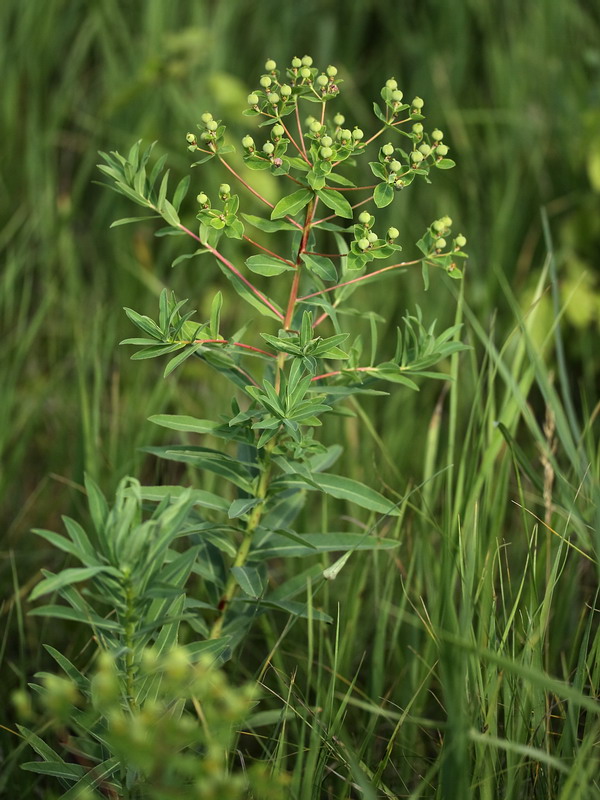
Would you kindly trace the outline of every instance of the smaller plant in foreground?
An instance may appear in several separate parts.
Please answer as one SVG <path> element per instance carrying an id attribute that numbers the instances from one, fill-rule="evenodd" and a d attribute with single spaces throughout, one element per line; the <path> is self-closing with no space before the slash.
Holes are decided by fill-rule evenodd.
<path id="1" fill-rule="evenodd" d="M 69 728 L 77 730 L 84 762 L 101 771 L 109 763 L 111 781 L 119 775 L 121 791 L 154 778 L 163 767 L 148 733 L 139 751 L 130 739 L 143 723 L 157 728 L 156 701 L 163 702 L 162 675 L 154 681 L 143 666 L 147 646 L 152 646 L 164 673 L 183 622 L 197 639 L 176 652 L 193 661 L 203 655 L 224 660 L 243 639 L 256 618 L 273 610 L 295 617 L 331 620 L 301 597 L 313 579 L 334 578 L 354 550 L 395 548 L 398 539 L 379 536 L 376 525 L 399 515 L 397 505 L 374 488 L 330 471 L 343 450 L 337 443 L 326 447 L 318 435 L 324 419 L 355 394 L 381 394 L 381 381 L 417 390 L 416 378 L 449 378 L 434 366 L 462 348 L 457 325 L 437 334 L 434 324 L 425 325 L 421 312 L 406 315 L 392 346 L 378 357 L 375 311 L 361 312 L 347 304 L 352 294 L 366 284 L 419 265 L 427 287 L 431 267 L 459 279 L 466 241 L 447 216 L 435 220 L 417 243 L 421 257 L 398 262 L 400 228 L 382 229 L 373 211 L 388 206 L 417 179 L 429 182 L 433 171 L 453 167 L 441 130 L 425 131 L 422 98 L 407 102 L 393 77 L 381 89 L 382 105 L 373 104 L 378 127 L 370 136 L 328 109 L 342 89 L 335 66 L 319 71 L 307 55 L 282 71 L 269 59 L 245 113 L 261 133 L 259 143 L 248 133 L 242 140 L 243 176 L 231 162 L 234 151 L 222 122 L 205 111 L 197 133 L 187 133 L 187 146 L 199 165 L 214 159 L 245 191 L 243 199 L 222 181 L 216 198 L 197 186 L 197 224 L 181 221 L 180 209 L 191 182 L 187 175 L 171 195 L 163 157 L 150 166 L 154 148 L 134 144 L 128 155 L 104 154 L 101 168 L 114 189 L 168 224 L 156 233 L 190 237 L 199 247 L 179 258 L 210 254 L 237 293 L 256 312 L 236 334 L 222 328 L 223 294 L 214 294 L 208 319 L 197 321 L 173 293 L 163 290 L 156 321 L 129 308 L 126 313 L 142 335 L 123 342 L 137 347 L 133 360 L 169 355 L 165 377 L 191 357 L 200 358 L 233 385 L 232 405 L 208 419 L 176 414 L 158 414 L 151 419 L 167 429 L 222 441 L 222 448 L 188 443 L 146 449 L 151 453 L 218 477 L 219 491 L 177 486 L 142 486 L 130 479 L 121 485 L 112 511 L 92 483 L 87 483 L 95 534 L 87 534 L 75 521 L 65 520 L 69 539 L 44 530 L 40 534 L 83 564 L 46 577 L 33 592 L 33 599 L 56 591 L 68 604 L 44 606 L 34 612 L 89 624 L 103 656 L 95 685 L 104 680 L 116 690 L 110 715 L 96 703 L 94 689 L 59 652 L 50 651 L 83 696 L 86 685 L 96 717 L 73 709 Z M 368 512 L 368 518 L 333 532 L 301 529 L 302 511 L 313 492 L 347 502 Z M 316 564 L 272 587 L 268 567 L 273 559 L 308 557 L 328 552 L 339 554 L 332 567 Z M 251 171 L 270 171 L 283 189 L 272 201 L 251 184 Z M 371 346 L 343 323 L 359 316 L 371 321 Z M 239 240 L 253 250 L 242 264 L 235 264 L 227 252 L 227 240 Z M 370 154 L 374 185 L 355 183 L 358 160 Z M 267 217 L 241 211 L 248 192 L 267 209 Z M 173 715 L 182 713 L 189 695 L 172 688 Z M 174 758 L 173 773 L 188 787 L 187 767 Z M 164 728 L 177 745 L 180 730 Z M 43 759 L 57 761 L 38 744 Z M 84 592 L 75 587 L 83 580 L 89 585 Z"/>

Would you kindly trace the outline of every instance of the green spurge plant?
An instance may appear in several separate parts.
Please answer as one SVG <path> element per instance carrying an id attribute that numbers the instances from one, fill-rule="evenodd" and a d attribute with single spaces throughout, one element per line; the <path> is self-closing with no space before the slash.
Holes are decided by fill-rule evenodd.
<path id="1" fill-rule="evenodd" d="M 164 778 L 188 786 L 194 757 L 210 759 L 211 749 L 194 728 L 188 741 L 177 725 L 191 693 L 173 691 L 173 709 L 165 699 L 172 648 L 178 646 L 181 624 L 187 625 L 186 645 L 177 652 L 189 669 L 203 658 L 226 659 L 257 617 L 273 609 L 295 617 L 330 618 L 300 597 L 315 578 L 334 578 L 352 551 L 395 547 L 398 541 L 378 536 L 376 523 L 399 514 L 396 504 L 375 489 L 330 471 L 343 449 L 337 444 L 327 446 L 316 436 L 324 418 L 355 394 L 384 394 L 374 386 L 386 381 L 417 390 L 416 377 L 449 378 L 432 368 L 462 348 L 456 325 L 436 335 L 434 323 L 425 327 L 421 312 L 405 316 L 393 349 L 377 360 L 376 314 L 349 308 L 347 300 L 367 283 L 420 264 L 427 287 L 430 267 L 460 278 L 466 237 L 452 234 L 451 218 L 436 219 L 418 242 L 420 258 L 398 262 L 400 230 L 393 226 L 381 233 L 368 205 L 384 208 L 416 179 L 428 180 L 433 170 L 453 167 L 441 130 L 425 131 L 420 97 L 406 104 L 394 78 L 387 81 L 373 110 L 380 126 L 369 138 L 337 112 L 331 119 L 327 107 L 342 91 L 336 67 L 320 72 L 307 55 L 281 73 L 270 59 L 244 113 L 267 134 L 258 146 L 250 134 L 242 138 L 244 174 L 231 163 L 234 152 L 221 121 L 204 112 L 198 133 L 187 133 L 187 144 L 198 165 L 213 159 L 268 210 L 266 217 L 240 211 L 241 199 L 223 182 L 213 203 L 206 191 L 197 193 L 197 225 L 181 222 L 180 209 L 191 182 L 187 175 L 170 195 L 164 156 L 151 166 L 153 148 L 136 143 L 127 156 L 103 153 L 101 169 L 114 189 L 168 223 L 156 233 L 188 236 L 199 245 L 189 256 L 210 253 L 239 296 L 266 320 L 259 339 L 245 339 L 250 320 L 235 334 L 221 329 L 222 293 L 215 293 L 208 319 L 198 322 L 172 292 L 162 291 L 157 321 L 128 308 L 125 312 L 143 335 L 123 342 L 137 347 L 133 360 L 169 355 L 165 377 L 194 355 L 216 370 L 236 388 L 230 411 L 211 419 L 161 413 L 150 419 L 167 429 L 223 441 L 222 449 L 189 443 L 147 448 L 150 453 L 218 476 L 221 491 L 173 485 L 144 486 L 129 478 L 120 485 L 112 510 L 91 480 L 87 484 L 94 533 L 89 533 L 73 520 L 65 519 L 68 538 L 44 530 L 38 533 L 82 564 L 55 574 L 47 572 L 32 598 L 56 592 L 68 605 L 44 605 L 33 613 L 87 623 L 103 655 L 98 673 L 90 681 L 56 650 L 48 649 L 70 680 L 64 693 L 79 752 L 94 770 L 86 785 L 97 786 L 110 779 L 112 790 L 132 797 L 161 771 L 151 744 L 138 749 L 129 739 L 142 723 L 173 713 L 164 733 L 177 753 L 186 744 L 192 748 Z M 330 532 L 296 530 L 296 522 L 310 494 L 319 492 L 370 511 L 371 528 Z M 268 582 L 268 564 L 273 558 L 307 557 L 328 551 L 339 555 L 329 568 L 317 564 L 273 587 Z M 31 732 L 23 729 L 50 772 L 68 783 L 83 780 L 79 769 L 72 770 Z M 268 170 L 289 192 L 273 203 L 251 184 L 251 171 Z M 374 337 L 367 358 L 361 337 L 343 329 L 346 318 L 368 317 Z M 363 186 L 353 181 L 361 157 L 369 153 L 376 184 Z M 253 248 L 243 265 L 236 265 L 227 253 L 227 238 Z M 46 676 L 40 692 L 51 704 L 58 685 Z M 188 598 L 186 588 L 191 575 L 202 593 Z M 111 689 L 105 703 L 97 692 L 103 681 Z M 146 217 L 116 220 L 115 225 L 138 221 Z M 156 666 L 148 672 L 149 646 Z"/>
<path id="2" fill-rule="evenodd" d="M 395 261 L 401 249 L 398 228 L 376 231 L 376 218 L 365 206 L 386 207 L 417 178 L 428 182 L 432 170 L 453 168 L 441 130 L 424 131 L 422 98 L 406 103 L 395 79 L 388 79 L 381 91 L 382 104 L 373 104 L 379 127 L 368 139 L 359 127 L 348 127 L 343 114 L 328 115 L 329 104 L 340 95 L 342 82 L 334 65 L 320 72 L 308 55 L 281 72 L 270 58 L 244 113 L 267 134 L 258 145 L 250 134 L 242 138 L 243 160 L 248 171 L 268 170 L 289 191 L 273 203 L 230 163 L 235 147 L 227 141 L 225 125 L 208 112 L 202 114 L 199 132 L 186 134 L 189 152 L 198 157 L 193 166 L 214 160 L 268 209 L 266 217 L 241 212 L 240 196 L 225 182 L 213 202 L 204 190 L 197 194 L 199 226 L 182 223 L 179 210 L 191 182 L 186 175 L 169 200 L 169 174 L 162 158 L 149 170 L 152 148 L 135 144 L 126 158 L 118 153 L 104 154 L 101 168 L 115 190 L 164 219 L 168 226 L 156 233 L 186 235 L 200 245 L 193 254 L 210 254 L 241 297 L 270 322 L 260 344 L 243 340 L 243 332 L 223 332 L 220 322 L 223 295 L 214 295 L 209 319 L 198 323 L 171 292 L 162 291 L 158 321 L 126 308 L 128 316 L 144 335 L 124 342 L 138 347 L 133 360 L 169 355 L 165 377 L 192 355 L 203 360 L 234 384 L 239 391 L 230 412 L 213 421 L 178 415 L 157 415 L 152 421 L 167 428 L 224 440 L 223 450 L 186 444 L 148 449 L 154 454 L 212 472 L 232 488 L 217 497 L 196 490 L 195 511 L 203 520 L 197 567 L 215 611 L 207 616 L 210 638 L 242 635 L 249 617 L 271 606 L 293 613 L 303 611 L 283 585 L 268 591 L 266 563 L 270 557 L 393 545 L 377 537 L 355 533 L 326 534 L 298 532 L 292 527 L 308 492 L 315 491 L 346 500 L 381 515 L 395 515 L 396 506 L 377 491 L 351 479 L 327 472 L 341 452 L 337 444 L 326 448 L 315 435 L 324 417 L 351 395 L 372 392 L 374 383 L 387 380 L 417 390 L 416 376 L 441 377 L 431 367 L 461 347 L 454 326 L 438 335 L 417 316 L 407 316 L 398 332 L 394 351 L 365 363 L 361 338 L 344 330 L 342 316 L 358 312 L 346 306 L 350 295 L 364 284 L 411 265 L 421 264 L 426 284 L 430 267 L 441 268 L 453 277 L 460 277 L 466 237 L 452 234 L 450 217 L 435 220 L 417 244 L 423 256 L 413 261 Z M 370 152 L 375 185 L 361 186 L 351 180 L 359 159 Z M 256 251 L 237 267 L 227 255 L 227 238 L 243 240 Z M 180 487 L 161 486 L 141 490 L 148 501 L 178 495 Z M 279 239 L 268 246 L 246 234 L 250 228 Z M 281 253 L 280 243 L 287 233 L 287 250 Z M 137 221 L 127 217 L 114 225 Z"/>

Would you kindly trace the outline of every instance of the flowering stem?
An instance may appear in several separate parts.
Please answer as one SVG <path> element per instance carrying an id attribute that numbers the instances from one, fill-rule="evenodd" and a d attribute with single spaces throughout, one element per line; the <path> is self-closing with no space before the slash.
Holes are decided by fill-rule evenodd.
<path id="1" fill-rule="evenodd" d="M 410 261 L 402 262 L 382 268 L 378 270 L 356 278 L 321 290 L 299 298 L 298 301 L 301 302 L 316 296 L 324 294 L 355 283 L 361 282 L 391 270 L 403 267 L 414 265 L 421 263 L 421 259 Z"/>
<path id="2" fill-rule="evenodd" d="M 296 105 L 295 114 L 300 141 L 305 160 L 310 163 L 307 156 L 305 143 L 302 130 L 299 113 L 299 108 L 297 103 Z"/>

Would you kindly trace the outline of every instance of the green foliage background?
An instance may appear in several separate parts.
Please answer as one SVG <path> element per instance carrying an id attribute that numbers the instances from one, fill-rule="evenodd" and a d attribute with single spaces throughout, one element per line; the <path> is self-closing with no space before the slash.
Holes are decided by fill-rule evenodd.
<path id="1" fill-rule="evenodd" d="M 471 257 L 464 290 L 472 315 L 500 348 L 515 324 L 507 287 L 525 313 L 547 255 L 539 209 L 546 208 L 558 269 L 565 348 L 576 413 L 592 414 L 598 377 L 600 188 L 600 11 L 582 0 L 566 3 L 468 0 L 451 6 L 434 0 L 345 3 L 305 0 L 301 3 L 185 0 L 94 0 L 5 0 L 0 6 L 0 327 L 0 578 L 3 587 L 1 659 L 8 683 L 21 684 L 41 662 L 40 639 L 58 646 L 66 631 L 48 631 L 24 618 L 23 602 L 42 565 L 50 568 L 57 554 L 32 545 L 31 526 L 57 529 L 60 514 L 84 515 L 82 477 L 85 469 L 109 494 L 127 472 L 156 483 L 158 466 L 137 448 L 161 441 L 161 431 L 146 421 L 152 413 L 196 413 L 225 401 L 213 376 L 194 365 L 163 383 L 158 363 L 131 364 L 115 344 L 132 331 L 121 309 L 125 305 L 153 315 L 159 291 L 167 285 L 199 307 L 201 319 L 221 278 L 207 261 L 185 262 L 171 271 L 170 262 L 182 252 L 180 239 L 153 239 L 153 224 L 107 230 L 112 220 L 132 213 L 126 201 L 95 186 L 98 149 L 127 149 L 135 139 L 157 140 L 179 177 L 189 164 L 184 137 L 206 109 L 246 134 L 239 114 L 267 56 L 283 62 L 308 51 L 319 64 L 336 63 L 347 82 L 339 110 L 367 131 L 371 129 L 371 103 L 385 79 L 394 75 L 407 96 L 423 96 L 428 120 L 444 129 L 458 168 L 438 175 L 433 187 L 414 187 L 389 222 L 399 227 L 406 254 L 432 218 L 448 212 L 468 237 Z M 400 391 L 364 406 L 357 418 L 339 425 L 346 449 L 344 472 L 361 480 L 390 482 L 399 491 L 423 478 L 427 434 L 440 386 L 428 386 L 416 397 Z M 368 290 L 364 303 L 387 318 L 390 334 L 403 313 L 419 303 L 428 319 L 452 322 L 456 287 L 441 280 L 425 295 L 419 275 L 407 275 Z M 554 318 L 549 290 L 544 293 L 529 334 L 541 345 Z M 202 189 L 214 191 L 224 177 L 211 169 L 194 171 L 192 197 Z M 473 387 L 466 381 L 455 410 L 459 434 L 466 429 Z M 236 296 L 228 295 L 225 322 L 233 328 L 239 318 Z M 540 392 L 529 398 L 538 417 L 545 414 Z M 15 746 L 11 735 L 2 733 L 5 750 Z M 548 371 L 554 370 L 554 355 L 546 348 Z M 277 185 L 264 183 L 263 189 L 276 198 Z M 538 464 L 534 445 L 528 444 L 529 457 Z"/>

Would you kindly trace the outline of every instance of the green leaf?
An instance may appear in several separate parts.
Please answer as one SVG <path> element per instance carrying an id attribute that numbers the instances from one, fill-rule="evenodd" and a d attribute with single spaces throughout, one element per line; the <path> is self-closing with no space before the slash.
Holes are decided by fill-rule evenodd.
<path id="1" fill-rule="evenodd" d="M 33 762 L 25 762 L 20 765 L 23 770 L 33 772 L 42 775 L 46 775 L 73 781 L 74 780 L 78 781 L 86 773 L 86 769 L 82 766 L 62 761 L 46 761 L 42 762 L 37 761 Z"/>
<path id="2" fill-rule="evenodd" d="M 176 210 L 169 200 L 165 200 L 163 206 L 161 210 L 161 214 L 166 221 L 173 227 L 179 227 L 180 223 L 180 219 Z"/>
<path id="3" fill-rule="evenodd" d="M 450 159 L 443 158 L 439 161 L 435 161 L 435 166 L 439 169 L 451 169 L 456 165 L 454 161 Z"/>
<path id="4" fill-rule="evenodd" d="M 119 623 L 114 620 L 105 619 L 96 614 L 90 613 L 63 605 L 44 605 L 30 610 L 28 613 L 31 616 L 39 616 L 78 622 L 82 623 L 96 629 L 121 633 L 122 629 Z"/>
<path id="5" fill-rule="evenodd" d="M 291 194 L 282 198 L 271 212 L 271 219 L 273 220 L 288 216 L 293 216 L 305 207 L 313 198 L 313 193 L 310 189 L 304 188 L 294 192 Z"/>
<path id="6" fill-rule="evenodd" d="M 214 421 L 198 419 L 194 417 L 186 415 L 175 415 L 163 414 L 161 415 L 153 415 L 148 418 L 153 423 L 163 427 L 175 430 L 203 434 L 211 434 L 216 428 L 220 427 L 220 423 Z"/>
<path id="7" fill-rule="evenodd" d="M 278 531 L 264 538 L 252 552 L 253 557 L 260 557 L 261 559 L 285 557 L 308 557 L 316 553 L 335 552 L 347 552 L 357 550 L 391 549 L 398 546 L 399 542 L 394 540 L 381 538 L 363 533 L 350 533 L 340 532 L 309 534 L 296 534 L 294 541 L 283 533 Z"/>
<path id="8" fill-rule="evenodd" d="M 228 512 L 228 516 L 231 520 L 242 516 L 261 502 L 260 498 L 241 498 L 232 502 Z"/>
<path id="9" fill-rule="evenodd" d="M 109 572 L 116 573 L 115 569 L 105 566 L 93 566 L 95 567 L 69 568 L 64 570 L 57 574 L 48 573 L 48 577 L 41 581 L 36 585 L 31 593 L 30 598 L 32 601 L 44 595 L 58 590 L 65 586 L 84 581 L 102 572 Z"/>
<path id="10" fill-rule="evenodd" d="M 269 298 L 271 305 L 280 312 L 279 315 L 266 305 L 252 292 L 243 280 L 219 261 L 217 261 L 219 267 L 226 277 L 232 284 L 239 296 L 265 316 L 281 321 L 284 315 L 279 308 L 276 303 Z"/>
<path id="11" fill-rule="evenodd" d="M 190 497 L 194 505 L 219 511 L 228 511 L 231 503 L 226 499 L 209 491 L 197 489 L 190 489 Z M 177 485 L 165 485 L 161 486 L 141 486 L 141 497 L 145 500 L 160 502 L 170 496 L 174 501 L 186 490 L 185 487 Z"/>
<path id="12" fill-rule="evenodd" d="M 126 307 L 124 309 L 127 316 L 133 323 L 147 334 L 155 339 L 162 340 L 163 334 L 160 328 L 153 320 L 146 316 L 142 315 L 130 308 Z"/>
<path id="13" fill-rule="evenodd" d="M 392 203 L 394 196 L 394 190 L 388 183 L 379 183 L 375 189 L 374 194 L 374 200 L 375 204 L 378 208 L 382 208 Z"/>
<path id="14" fill-rule="evenodd" d="M 356 480 L 341 476 L 325 473 L 319 473 L 315 478 L 314 485 L 304 482 L 302 475 L 288 474 L 277 480 L 278 482 L 294 484 L 305 484 L 304 488 L 312 489 L 316 487 L 330 496 L 352 502 L 364 508 L 380 513 L 396 516 L 400 513 L 395 504 L 373 489 Z"/>
<path id="15" fill-rule="evenodd" d="M 179 183 L 174 194 L 172 203 L 175 211 L 178 212 L 180 207 L 181 203 L 187 194 L 189 188 L 190 182 L 190 176 L 186 175 Z"/>
<path id="16" fill-rule="evenodd" d="M 146 215 L 146 216 L 126 218 L 122 218 L 114 221 L 111 223 L 110 228 L 112 228 L 123 225 L 135 223 L 152 219 L 156 219 L 161 217 L 158 215 Z"/>
<path id="17" fill-rule="evenodd" d="M 231 568 L 231 572 L 243 592 L 254 599 L 259 599 L 264 591 L 264 585 L 259 572 L 256 568 L 246 565 Z"/>
<path id="18" fill-rule="evenodd" d="M 142 450 L 165 459 L 183 463 L 188 463 L 200 469 L 205 469 L 226 478 L 249 494 L 254 494 L 250 474 L 243 464 L 221 452 L 207 448 L 182 445 L 183 446 L 151 447 L 146 447 Z"/>
<path id="19" fill-rule="evenodd" d="M 252 225 L 260 230 L 269 233 L 271 233 L 283 230 L 289 230 L 294 231 L 299 229 L 291 223 L 284 220 L 279 221 L 267 220 L 257 216 L 248 214 L 242 214 L 243 218 Z"/>
<path id="20" fill-rule="evenodd" d="M 331 209 L 339 216 L 343 218 L 352 219 L 353 217 L 353 212 L 349 202 L 345 198 L 341 192 L 325 188 L 317 191 L 317 195 L 324 205 Z"/>
<path id="21" fill-rule="evenodd" d="M 122 767 L 121 760 L 117 757 L 111 757 L 91 769 L 70 789 L 59 798 L 59 800 L 76 800 L 81 797 L 84 789 L 92 789 L 102 784 L 114 788 L 114 786 L 106 783 L 107 779 L 116 773 Z"/>
<path id="22" fill-rule="evenodd" d="M 249 257 L 245 262 L 247 266 L 252 272 L 269 277 L 278 275 L 285 271 L 294 270 L 294 266 L 286 263 L 279 259 L 265 254 L 260 254 Z"/>
<path id="23" fill-rule="evenodd" d="M 310 255 L 303 253 L 301 257 L 307 268 L 311 272 L 312 272 L 325 281 L 337 281 L 337 272 L 332 260 L 326 257 Z"/>
<path id="24" fill-rule="evenodd" d="M 163 377 L 165 378 L 185 361 L 197 352 L 202 346 L 200 345 L 187 347 L 176 356 L 169 360 L 163 372 Z"/>

